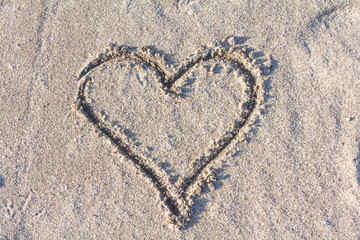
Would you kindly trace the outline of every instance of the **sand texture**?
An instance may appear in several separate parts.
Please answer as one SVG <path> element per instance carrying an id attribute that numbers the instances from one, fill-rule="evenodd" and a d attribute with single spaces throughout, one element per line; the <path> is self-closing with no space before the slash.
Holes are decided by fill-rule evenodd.
<path id="1" fill-rule="evenodd" d="M 0 1 L 0 239 L 360 239 L 360 3 L 356 1 L 233 1 L 173 0 L 79 1 Z"/>

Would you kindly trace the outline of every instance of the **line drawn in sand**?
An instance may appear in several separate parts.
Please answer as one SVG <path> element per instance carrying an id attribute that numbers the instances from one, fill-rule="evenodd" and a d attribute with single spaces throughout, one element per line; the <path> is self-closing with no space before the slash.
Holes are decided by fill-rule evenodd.
<path id="1" fill-rule="evenodd" d="M 171 225 L 180 229 L 185 227 L 191 218 L 191 212 L 194 196 L 200 195 L 202 187 L 216 181 L 215 171 L 219 168 L 218 158 L 229 148 L 234 144 L 234 138 L 241 142 L 250 131 L 264 106 L 264 76 L 272 72 L 265 73 L 258 65 L 255 58 L 242 46 L 237 46 L 234 42 L 234 38 L 227 38 L 227 42 L 213 48 L 204 48 L 188 61 L 169 71 L 164 57 L 149 47 L 135 48 L 113 45 L 105 52 L 89 63 L 80 73 L 78 77 L 79 82 L 76 103 L 77 110 L 81 112 L 89 122 L 115 145 L 117 149 L 135 165 L 153 184 L 159 190 L 164 208 L 167 212 Z M 183 97 L 183 93 L 179 93 L 173 89 L 174 84 L 186 74 L 190 69 L 199 64 L 211 60 L 216 60 L 220 62 L 230 62 L 243 73 L 246 90 L 246 95 L 241 107 L 241 118 L 235 122 L 231 130 L 226 132 L 217 142 L 211 152 L 193 160 L 193 168 L 189 176 L 183 178 L 177 187 L 170 182 L 168 174 L 156 164 L 136 154 L 131 147 L 108 126 L 103 121 L 100 116 L 95 113 L 87 99 L 88 86 L 91 81 L 89 74 L 105 63 L 119 59 L 126 61 L 134 61 L 147 66 L 157 72 L 160 77 L 161 87 L 166 94 L 176 98 Z"/>

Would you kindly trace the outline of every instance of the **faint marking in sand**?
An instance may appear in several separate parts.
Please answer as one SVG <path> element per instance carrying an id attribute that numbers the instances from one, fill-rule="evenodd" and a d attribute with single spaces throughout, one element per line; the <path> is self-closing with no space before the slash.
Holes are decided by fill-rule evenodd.
<path id="1" fill-rule="evenodd" d="M 3 176 L 1 174 L 0 177 L 0 188 L 4 186 L 5 186 L 5 180 Z"/>
<path id="2" fill-rule="evenodd" d="M 355 157 L 354 161 L 356 165 L 356 178 L 358 179 L 356 179 L 359 186 L 360 186 L 360 142 L 359 140 L 358 147 L 358 152 L 356 158 Z"/>
<path id="3" fill-rule="evenodd" d="M 331 21 L 331 18 L 334 17 L 337 12 L 339 12 L 350 9 L 356 8 L 360 8 L 360 4 L 358 3 L 350 3 L 348 4 L 342 4 L 330 7 L 320 12 L 310 20 L 298 34 L 298 38 L 301 43 L 303 44 L 309 55 L 310 57 L 311 55 L 311 51 L 308 45 L 308 39 L 310 35 L 319 30 L 322 25 L 329 29 L 329 25 Z"/>
<path id="4" fill-rule="evenodd" d="M 14 218 L 15 214 L 15 210 L 12 202 L 8 200 L 5 206 L 7 211 L 8 217 L 13 218 Z"/>
<path id="5" fill-rule="evenodd" d="M 243 137 L 251 129 L 250 125 L 254 122 L 263 102 L 263 93 L 264 95 L 262 72 L 253 59 L 242 48 L 236 47 L 218 47 L 210 49 L 206 49 L 199 53 L 190 60 L 182 64 L 175 70 L 171 73 L 166 70 L 164 59 L 149 48 L 134 49 L 122 46 L 113 46 L 105 53 L 100 55 L 86 66 L 80 73 L 78 78 L 79 82 L 77 101 L 77 108 L 82 114 L 116 146 L 119 151 L 133 162 L 152 182 L 162 195 L 164 205 L 166 206 L 171 223 L 180 228 L 184 226 L 189 222 L 191 214 L 191 208 L 194 196 L 200 194 L 202 186 L 209 183 L 214 182 L 216 178 L 214 173 L 217 168 L 215 161 L 233 141 L 238 136 Z M 174 83 L 193 67 L 199 63 L 214 59 L 221 61 L 230 61 L 236 65 L 245 75 L 244 80 L 248 88 L 247 99 L 243 104 L 241 118 L 235 125 L 231 131 L 227 133 L 217 142 L 216 146 L 209 155 L 194 160 L 194 170 L 191 176 L 183 180 L 179 188 L 169 182 L 167 174 L 155 164 L 140 157 L 119 137 L 108 127 L 102 122 L 101 117 L 95 114 L 90 104 L 86 100 L 88 82 L 92 79 L 87 75 L 93 70 L 104 63 L 111 61 L 116 59 L 119 59 L 138 62 L 150 66 L 159 74 L 162 87 L 165 93 L 177 96 L 179 94 L 172 90 Z"/>
<path id="6" fill-rule="evenodd" d="M 7 240 L 6 236 L 11 236 L 15 235 L 14 239 L 19 239 L 18 235 L 25 236 L 24 239 L 29 239 L 28 234 L 29 234 L 24 223 L 30 220 L 29 217 L 35 220 L 35 221 L 39 221 L 41 217 L 47 213 L 45 207 L 40 210 L 34 209 L 34 207 L 37 208 L 36 204 L 32 203 L 34 198 L 32 194 L 30 194 L 19 196 L 15 199 L 9 199 L 5 200 L 0 206 L 0 215 L 1 213 L 0 219 L 3 215 L 2 221 L 0 221 L 0 239 L 4 239 L 1 237 L 5 237 Z M 19 238 L 23 239 L 22 237 Z"/>
<path id="7" fill-rule="evenodd" d="M 26 211 L 27 207 L 28 209 L 29 203 L 31 200 L 32 196 L 30 193 L 29 195 L 26 199 L 21 209 L 22 212 Z"/>
<path id="8" fill-rule="evenodd" d="M 356 7 L 359 7 L 360 5 L 359 3 L 353 3 L 349 4 L 344 4 L 338 5 L 328 8 L 327 8 L 316 15 L 308 24 L 308 28 L 316 28 L 319 24 L 324 22 L 324 20 L 328 18 L 335 13 L 339 11 L 340 11 Z"/>
<path id="9" fill-rule="evenodd" d="M 342 64 L 335 66 L 343 60 L 344 56 L 349 57 L 358 62 L 360 62 L 360 53 L 358 50 L 357 45 L 351 45 L 352 40 L 358 39 L 358 37 L 350 34 L 356 34 L 356 31 L 351 31 L 360 25 L 356 23 L 358 13 L 360 13 L 360 3 L 354 2 L 355 3 L 343 4 L 331 7 L 324 10 L 311 19 L 305 26 L 307 28 L 299 32 L 299 37 L 300 43 L 304 45 L 309 55 L 309 59 L 322 59 L 327 62 L 328 69 L 321 72 L 325 72 L 330 70 L 330 65 L 332 71 L 336 73 L 336 67 L 338 68 L 337 72 L 341 73 L 341 77 L 345 79 L 346 72 L 351 72 L 353 67 L 356 66 L 355 62 L 347 66 Z M 325 41 L 329 36 L 332 39 L 321 47 L 327 49 L 319 55 L 319 52 L 312 54 L 311 46 L 313 42 Z M 356 179 L 358 184 L 360 185 L 360 141 L 358 145 L 359 151 L 357 156 L 354 160 L 356 167 Z M 336 122 L 336 131 L 340 132 L 341 127 L 340 110 L 335 110 L 332 105 Z M 316 81 L 310 81 L 312 87 L 320 99 L 323 99 L 322 95 L 317 89 L 321 88 L 318 78 L 314 78 Z M 317 64 L 312 64 L 310 67 L 312 73 L 320 72 Z M 330 50 L 336 50 L 338 51 L 336 59 L 326 55 L 332 51 Z M 318 104 L 314 104 L 320 116 L 322 114 L 322 110 L 317 107 Z M 336 75 L 332 74 L 330 77 L 336 79 Z M 342 97 L 337 97 L 338 101 L 342 101 Z M 351 117 L 344 120 L 349 121 L 353 120 Z M 332 61 L 338 62 L 334 65 L 333 65 Z M 350 170 L 346 169 L 343 171 L 347 172 Z M 342 164 L 340 165 L 343 167 L 346 165 Z"/>
<path id="10" fill-rule="evenodd" d="M 24 201 L 24 203 L 20 206 L 15 207 L 14 203 L 10 200 L 6 200 L 8 201 L 5 203 L 6 214 L 7 212 L 8 217 L 12 219 L 15 218 L 16 215 L 26 212 L 32 199 L 32 195 L 30 194 L 29 194 Z"/>

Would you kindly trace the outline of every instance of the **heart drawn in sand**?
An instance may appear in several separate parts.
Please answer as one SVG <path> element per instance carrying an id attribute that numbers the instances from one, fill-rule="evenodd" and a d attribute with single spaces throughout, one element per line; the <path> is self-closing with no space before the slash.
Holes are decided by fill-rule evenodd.
<path id="1" fill-rule="evenodd" d="M 121 46 L 114 46 L 105 53 L 100 55 L 83 69 L 80 74 L 77 101 L 77 107 L 82 114 L 115 145 L 117 149 L 135 165 L 154 185 L 160 192 L 165 208 L 168 212 L 172 224 L 182 228 L 190 219 L 194 196 L 200 194 L 202 185 L 215 181 L 216 161 L 236 139 L 240 140 L 248 132 L 262 101 L 263 93 L 261 71 L 251 58 L 240 48 L 235 47 L 227 48 L 219 47 L 203 50 L 178 67 L 169 70 L 163 58 L 148 48 L 132 49 Z M 166 166 L 177 165 L 178 171 L 168 172 Z M 174 172 L 179 172 L 178 176 L 170 176 Z"/>

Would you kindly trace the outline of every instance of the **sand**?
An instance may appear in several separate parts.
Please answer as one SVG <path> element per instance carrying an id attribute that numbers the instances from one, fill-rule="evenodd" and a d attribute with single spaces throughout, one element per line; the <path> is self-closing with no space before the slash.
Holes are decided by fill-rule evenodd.
<path id="1" fill-rule="evenodd" d="M 358 239 L 360 235 L 360 80 L 360 26 L 360 4 L 355 1 L 205 1 L 200 0 L 160 1 L 130 1 L 33 1 L 27 4 L 14 1 L 0 1 L 0 100 L 0 239 Z"/>

